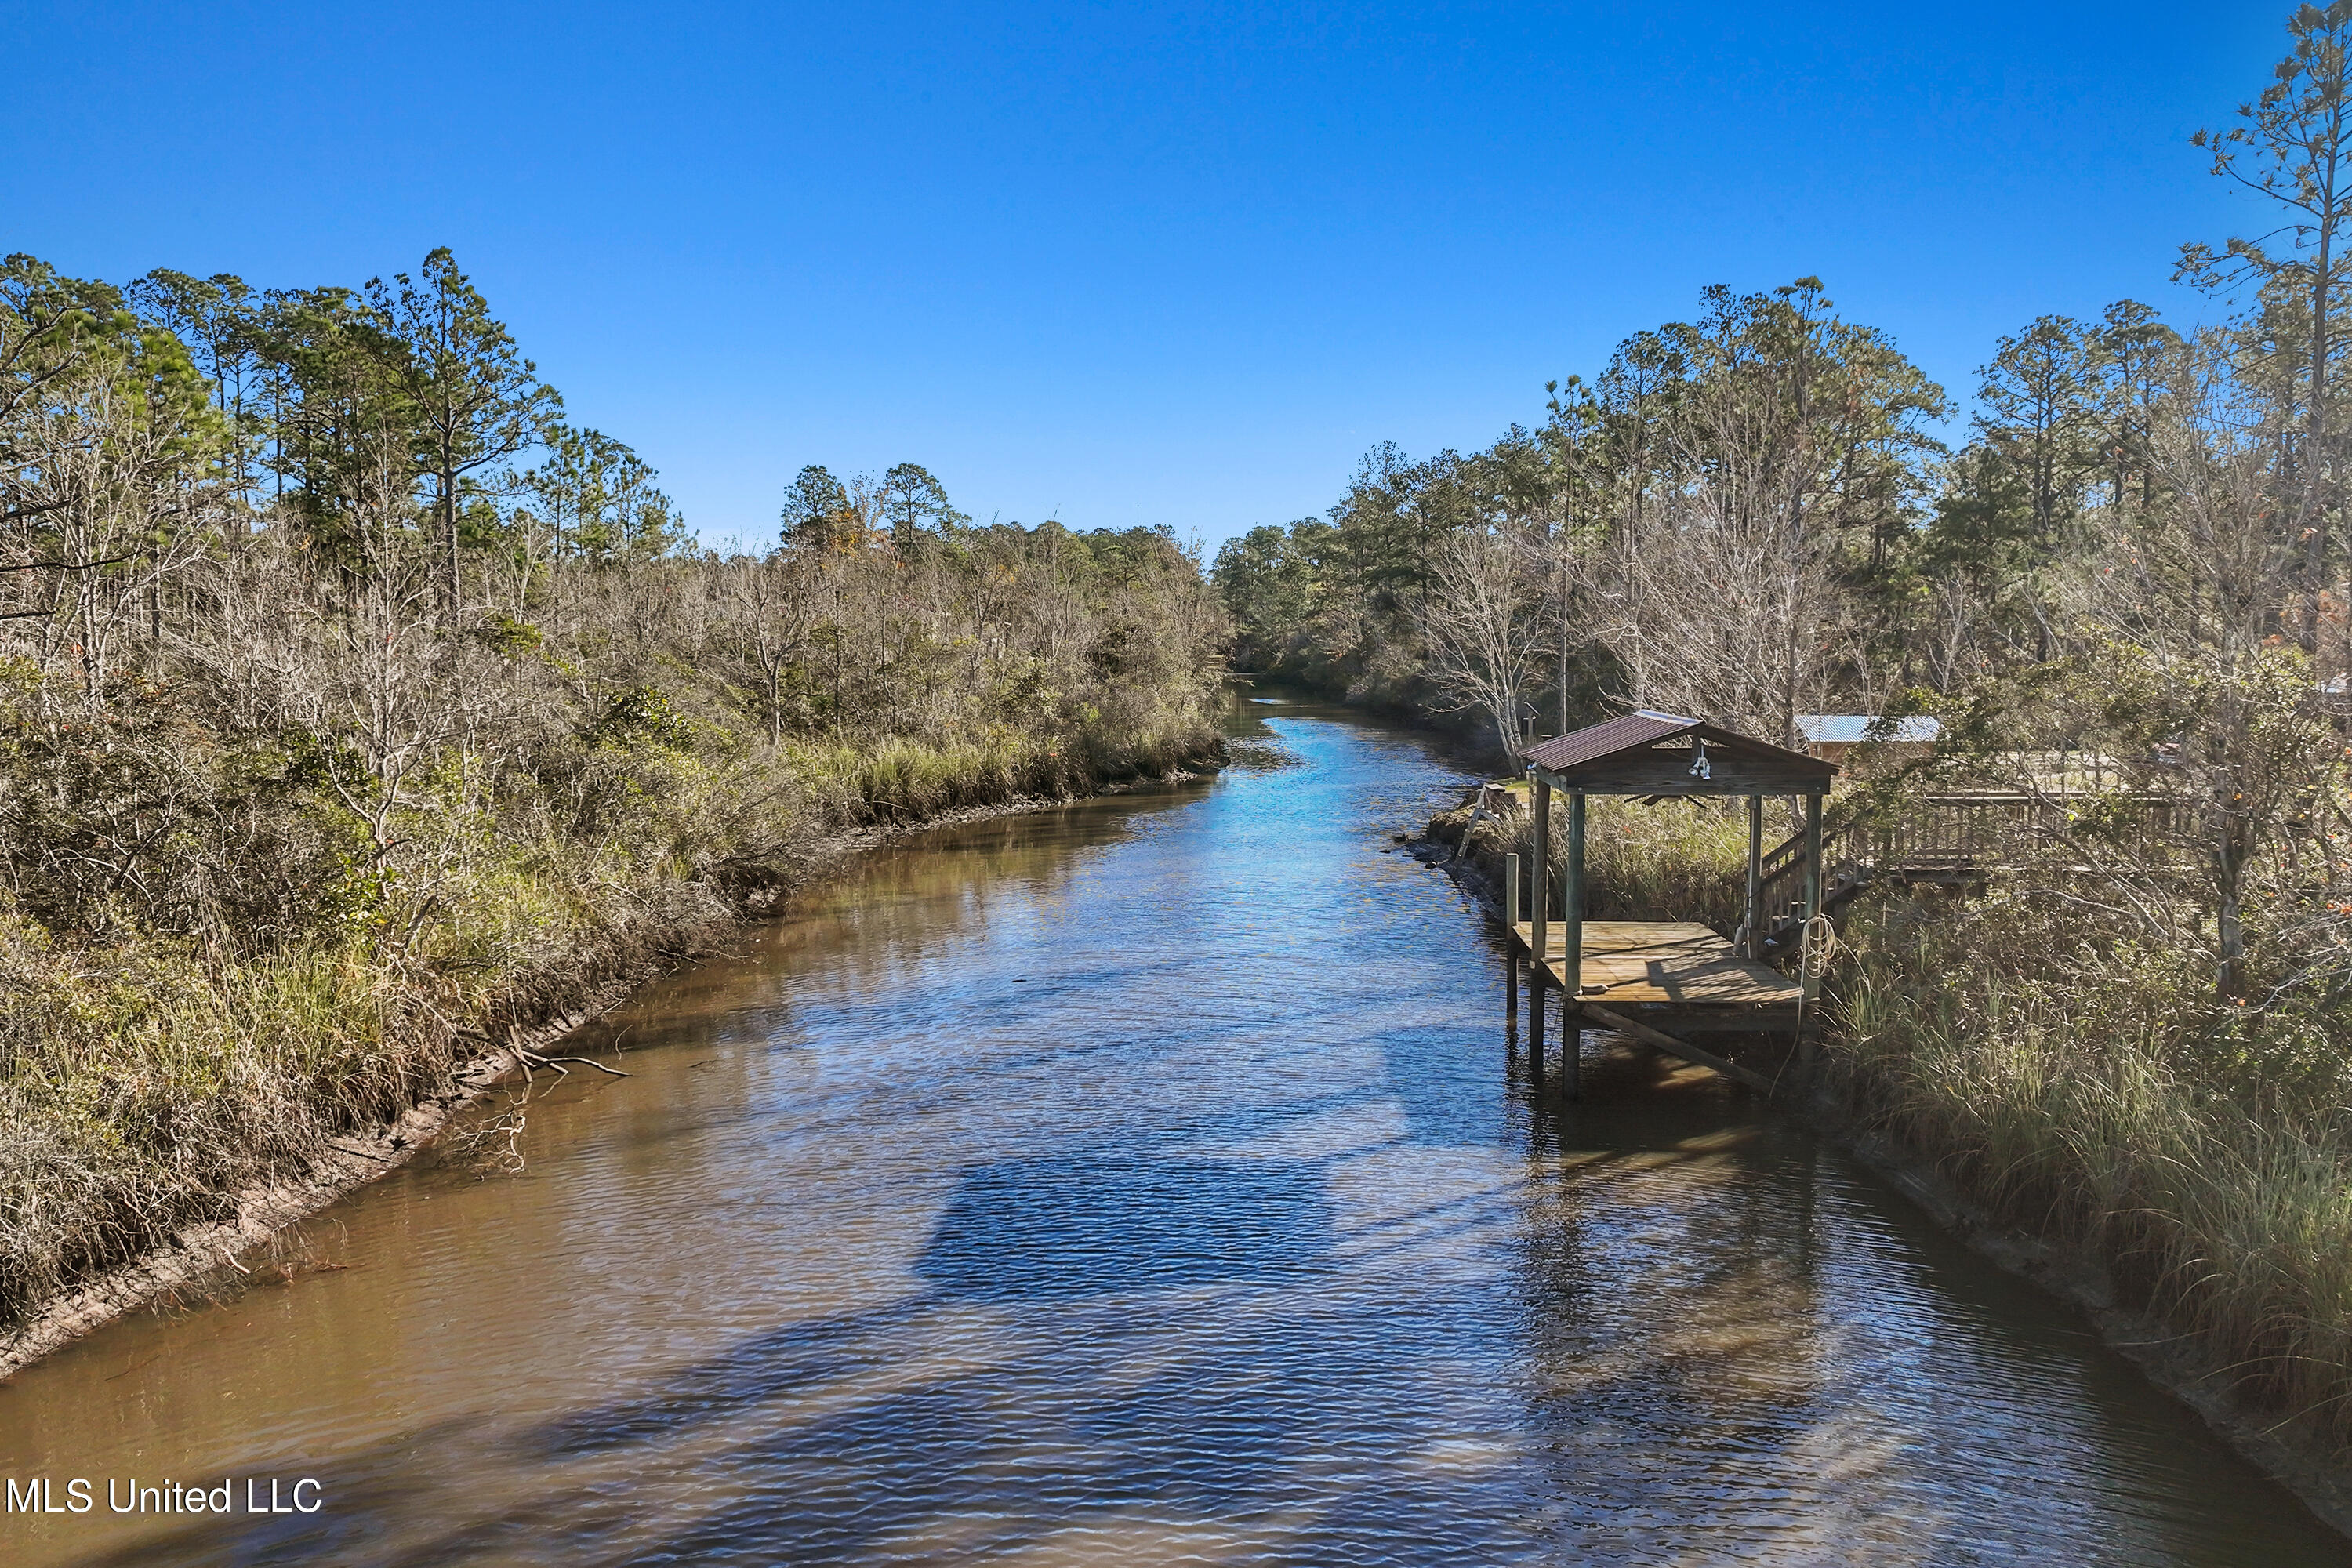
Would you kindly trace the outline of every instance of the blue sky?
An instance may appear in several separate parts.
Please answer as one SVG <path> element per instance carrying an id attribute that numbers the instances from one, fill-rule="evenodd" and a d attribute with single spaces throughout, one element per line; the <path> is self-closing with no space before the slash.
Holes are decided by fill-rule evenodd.
<path id="1" fill-rule="evenodd" d="M 811 460 L 846 473 L 921 461 L 970 512 L 1083 527 L 1164 522 L 1206 541 L 1324 509 L 1369 445 L 1473 447 L 1541 413 L 1546 379 L 1596 369 L 1626 332 L 1693 311 L 1705 284 L 1756 289 L 1817 273 L 1846 315 L 1885 327 L 1926 371 L 1965 395 L 1996 337 L 2048 310 L 2088 314 L 2127 294 L 2182 318 L 2210 308 L 2168 280 L 2180 242 L 2253 229 L 2261 215 L 2210 177 L 2186 137 L 2259 90 L 2284 48 L 2286 5 L 974 6 L 82 5 L 19 0 L 0 13 L 13 100 L 0 139 L 0 247 L 118 280 L 162 264 L 275 287 L 365 280 L 449 244 L 581 421 L 635 445 L 708 541 L 769 537 L 785 481 Z"/>

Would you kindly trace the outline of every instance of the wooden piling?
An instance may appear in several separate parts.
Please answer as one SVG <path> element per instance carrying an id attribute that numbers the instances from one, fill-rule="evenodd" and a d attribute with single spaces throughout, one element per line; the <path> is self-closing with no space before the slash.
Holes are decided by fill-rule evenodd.
<path id="1" fill-rule="evenodd" d="M 1805 796 L 1806 868 L 1804 910 L 1806 924 L 1800 931 L 1800 963 L 1803 979 L 1803 1010 L 1810 1017 L 1820 994 L 1821 977 L 1805 960 L 1811 942 L 1811 921 L 1822 914 L 1823 867 L 1823 796 L 1817 793 Z M 1811 1036 L 1800 1029 L 1797 1050 L 1801 1063 L 1811 1065 L 1815 1053 Z"/>
<path id="2" fill-rule="evenodd" d="M 1561 1008 L 1559 1089 L 1564 1098 L 1573 1100 L 1580 1097 L 1580 1049 L 1581 1044 L 1580 1012 L 1563 993 Z"/>
<path id="3" fill-rule="evenodd" d="M 1580 1035 L 1576 1026 L 1576 1003 L 1582 994 L 1582 970 L 1584 894 L 1584 862 L 1587 796 L 1581 790 L 1570 792 L 1562 905 L 1564 944 L 1562 973 L 1570 990 L 1563 999 L 1561 1025 L 1561 1088 L 1564 1094 L 1575 1098 L 1580 1088 Z"/>
<path id="4" fill-rule="evenodd" d="M 1533 789 L 1534 831 L 1532 875 L 1529 879 L 1532 901 L 1530 959 L 1531 982 L 1528 1038 L 1530 1076 L 1538 1083 L 1542 1076 L 1546 1026 L 1544 998 L 1545 956 L 1549 941 L 1549 844 L 1550 784 L 1538 773 Z"/>
<path id="5" fill-rule="evenodd" d="M 1753 960 L 1761 955 L 1764 936 L 1761 882 L 1762 838 L 1765 796 L 1752 793 L 1748 797 L 1748 846 L 1747 861 L 1743 957 Z"/>
<path id="6" fill-rule="evenodd" d="M 1507 943 L 1507 1039 L 1515 1037 L 1517 1030 L 1519 1005 L 1519 972 L 1517 923 L 1520 914 L 1520 862 L 1517 854 L 1505 855 L 1503 908 Z"/>
<path id="7" fill-rule="evenodd" d="M 1808 921 L 1822 913 L 1823 877 L 1822 857 L 1823 849 L 1823 795 L 1813 794 L 1805 796 L 1805 848 L 1804 913 Z"/>

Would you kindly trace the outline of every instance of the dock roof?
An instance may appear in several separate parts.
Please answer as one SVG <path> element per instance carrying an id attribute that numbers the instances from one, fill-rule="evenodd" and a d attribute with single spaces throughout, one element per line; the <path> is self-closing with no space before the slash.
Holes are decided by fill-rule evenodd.
<path id="1" fill-rule="evenodd" d="M 1590 793 L 1677 796 L 1824 793 L 1839 770 L 1834 764 L 1689 717 L 1644 710 L 1522 748 L 1518 754 L 1554 786 Z"/>

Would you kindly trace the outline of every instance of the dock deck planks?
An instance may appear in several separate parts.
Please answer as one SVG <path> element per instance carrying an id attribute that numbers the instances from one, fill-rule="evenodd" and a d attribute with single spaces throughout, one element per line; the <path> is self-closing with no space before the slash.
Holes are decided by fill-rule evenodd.
<path id="1" fill-rule="evenodd" d="M 1544 964 L 1549 983 L 1585 1002 L 1607 1006 L 1661 1005 L 1680 1008 L 1794 1011 L 1802 992 L 1800 984 L 1767 964 L 1740 958 L 1728 942 L 1706 926 L 1690 922 L 1587 921 L 1583 924 L 1580 987 L 1570 987 L 1566 977 L 1565 927 L 1556 921 L 1549 926 Z M 1532 925 L 1523 921 L 1515 926 L 1517 943 L 1521 951 L 1532 952 Z"/>

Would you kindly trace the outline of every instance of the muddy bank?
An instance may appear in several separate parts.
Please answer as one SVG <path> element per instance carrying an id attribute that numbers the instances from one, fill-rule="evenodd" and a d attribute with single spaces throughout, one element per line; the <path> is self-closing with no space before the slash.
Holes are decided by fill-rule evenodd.
<path id="1" fill-rule="evenodd" d="M 1796 1106 L 1816 1131 L 1873 1170 L 1979 1255 L 2070 1303 L 2089 1321 L 2103 1342 L 2141 1369 L 2151 1382 L 2189 1406 L 2240 1455 L 2294 1492 L 2315 1515 L 2352 1537 L 2352 1468 L 2341 1447 L 2233 1394 L 2233 1366 L 2189 1335 L 2123 1304 L 2105 1262 L 2083 1248 L 2058 1246 L 2000 1221 L 1962 1192 L 1928 1158 L 1879 1131 L 1857 1124 L 1828 1085 L 1819 1083 Z"/>
<path id="2" fill-rule="evenodd" d="M 865 852 L 931 831 L 1058 806 L 1081 796 L 1021 796 L 898 823 L 844 830 L 812 845 L 789 879 L 753 890 L 725 919 L 688 922 L 657 934 L 662 957 L 646 960 L 594 989 L 585 1004 L 516 1029 L 458 1067 L 449 1091 L 425 1097 L 388 1124 L 329 1139 L 316 1147 L 303 1171 L 245 1187 L 234 1194 L 234 1216 L 182 1230 L 168 1247 L 152 1250 L 71 1286 L 0 1335 L 0 1382 L 105 1323 L 229 1274 L 249 1275 L 248 1254 L 269 1247 L 291 1227 L 418 1156 L 465 1115 L 525 1073 L 525 1056 L 538 1056 L 662 974 L 725 953 L 730 939 L 751 922 L 789 917 L 793 901 Z M 1114 795 L 1175 784 L 1213 773 L 1223 765 L 1222 747 L 1160 777 L 1108 781 L 1092 794 Z"/>

